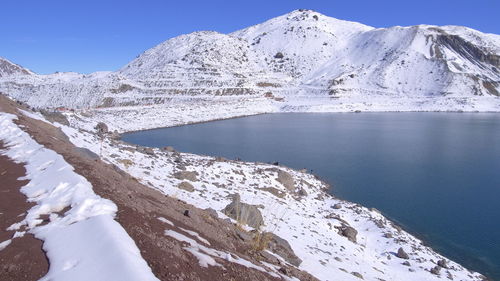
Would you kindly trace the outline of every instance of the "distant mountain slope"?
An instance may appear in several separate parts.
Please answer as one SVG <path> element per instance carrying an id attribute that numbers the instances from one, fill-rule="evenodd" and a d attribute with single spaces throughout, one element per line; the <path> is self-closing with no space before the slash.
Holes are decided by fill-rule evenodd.
<path id="1" fill-rule="evenodd" d="M 0 58 L 0 77 L 4 77 L 12 75 L 27 75 L 32 74 L 32 72 L 18 65 L 13 63 L 8 60 L 1 57 Z"/>
<path id="2" fill-rule="evenodd" d="M 63 73 L 48 75 L 12 75 L 0 77 L 0 91 L 36 106 L 99 107 L 153 105 L 161 105 L 178 98 L 245 97 L 266 97 L 280 110 L 319 111 L 384 110 L 465 110 L 500 111 L 500 42 L 500 36 L 457 26 L 431 26 L 423 25 L 407 27 L 375 28 L 358 23 L 334 19 L 310 10 L 297 10 L 290 13 L 230 34 L 205 31 L 178 36 L 146 51 L 121 69 L 115 72 L 86 75 Z"/>
<path id="3" fill-rule="evenodd" d="M 268 70 L 276 72 L 283 72 L 295 78 L 300 78 L 310 73 L 331 59 L 348 46 L 351 39 L 359 34 L 373 29 L 374 28 L 357 23 L 334 19 L 313 11 L 305 10 L 298 10 L 287 14 L 230 34 L 236 37 L 245 39 L 257 53 L 263 54 L 264 65 Z"/>
<path id="4" fill-rule="evenodd" d="M 499 57 L 500 36 L 484 36 L 475 41 L 472 36 L 481 34 L 465 28 L 454 27 L 414 26 L 412 27 L 396 27 L 372 30 L 361 34 L 350 41 L 349 48 L 342 52 L 338 52 L 336 57 L 320 68 L 312 77 L 314 82 L 329 88 L 332 95 L 340 95 L 345 92 L 369 90 L 375 92 L 397 93 L 409 95 L 434 96 L 453 94 L 460 95 L 499 95 L 498 90 L 500 75 L 498 69 L 500 65 Z"/>
<path id="5" fill-rule="evenodd" d="M 164 93 L 175 94 L 209 94 L 222 95 L 245 94 L 254 93 L 250 89 L 252 85 L 250 81 L 259 77 L 266 77 L 270 75 L 259 63 L 260 58 L 243 39 L 215 32 L 203 31 L 179 36 L 169 40 L 147 51 L 118 71 L 119 74 L 129 79 L 137 81 L 143 89 L 160 90 Z"/>

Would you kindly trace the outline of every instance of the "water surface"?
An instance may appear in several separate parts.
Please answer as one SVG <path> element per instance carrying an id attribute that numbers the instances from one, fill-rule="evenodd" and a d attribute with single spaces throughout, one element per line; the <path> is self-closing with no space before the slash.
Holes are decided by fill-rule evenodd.
<path id="1" fill-rule="evenodd" d="M 308 168 L 332 185 L 332 192 L 335 196 L 381 210 L 385 215 L 402 225 L 407 230 L 420 237 L 436 250 L 469 268 L 500 280 L 500 114 L 484 113 L 329 113 L 323 114 L 289 113 L 256 116 L 162 129 L 158 129 L 124 134 L 123 139 L 128 142 L 153 147 L 174 146 L 178 151 L 231 158 L 240 158 L 247 161 L 278 162 L 297 169 Z"/>

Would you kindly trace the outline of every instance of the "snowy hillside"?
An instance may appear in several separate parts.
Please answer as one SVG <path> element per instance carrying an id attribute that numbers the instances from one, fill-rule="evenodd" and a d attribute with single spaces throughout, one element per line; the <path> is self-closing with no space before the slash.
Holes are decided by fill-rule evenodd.
<path id="1" fill-rule="evenodd" d="M 15 74 L 0 77 L 0 91 L 36 107 L 107 108 L 117 107 L 141 111 L 147 107 L 166 108 L 185 101 L 210 111 L 211 105 L 205 104 L 212 99 L 223 97 L 232 101 L 243 99 L 250 103 L 256 98 L 267 100 L 269 112 L 286 111 L 462 111 L 500 111 L 500 36 L 457 26 L 431 26 L 423 25 L 407 27 L 374 28 L 357 23 L 335 19 L 310 10 L 297 10 L 290 13 L 248 28 L 228 34 L 205 31 L 178 36 L 148 50 L 116 72 L 107 72 L 84 75 L 73 73 L 59 73 L 48 75 L 37 75 L 21 69 Z M 243 115 L 259 113 L 249 108 Z M 176 123 L 166 117 L 161 123 Z M 216 114 L 203 121 L 216 119 L 220 115 Z M 147 129 L 153 125 L 143 124 Z"/>
<path id="2" fill-rule="evenodd" d="M 260 163 L 248 163 L 158 149 L 142 149 L 116 140 L 108 139 L 101 141 L 94 135 L 77 129 L 63 126 L 63 130 L 75 145 L 91 150 L 102 155 L 102 159 L 115 165 L 133 176 L 141 182 L 170 196 L 202 208 L 213 208 L 222 216 L 224 207 L 231 203 L 232 194 L 240 194 L 242 202 L 257 206 L 262 213 L 265 231 L 273 232 L 287 240 L 297 257 L 303 261 L 298 268 L 308 272 L 320 280 L 464 280 L 481 280 L 484 276 L 470 271 L 438 254 L 418 240 L 388 220 L 374 208 L 370 210 L 359 205 L 334 198 L 326 193 L 329 187 L 314 176 L 303 171 L 298 171 L 275 165 Z M 447 265 L 442 269 L 435 264 Z M 408 252 L 408 256 L 396 252 Z M 184 187 L 187 182 L 189 188 Z"/>
<path id="3" fill-rule="evenodd" d="M 0 77 L 4 77 L 12 75 L 23 75 L 32 74 L 32 72 L 28 70 L 1 57 L 0 58 Z"/>
<path id="4" fill-rule="evenodd" d="M 334 19 L 312 11 L 294 11 L 294 12 L 272 19 L 264 23 L 257 25 L 232 33 L 232 36 L 245 39 L 257 53 L 261 53 L 264 66 L 271 72 L 282 72 L 297 79 L 298 84 L 301 79 L 317 69 L 330 60 L 349 45 L 350 39 L 373 28 L 357 23 Z"/>

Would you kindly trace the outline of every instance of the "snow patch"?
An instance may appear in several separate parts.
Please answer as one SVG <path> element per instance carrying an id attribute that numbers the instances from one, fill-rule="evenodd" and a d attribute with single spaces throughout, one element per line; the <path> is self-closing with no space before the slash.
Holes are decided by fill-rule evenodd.
<path id="1" fill-rule="evenodd" d="M 114 203 L 95 194 L 90 183 L 83 177 L 75 173 L 73 167 L 66 162 L 62 156 L 40 145 L 14 123 L 17 116 L 0 112 L 0 138 L 7 148 L 0 152 L 18 163 L 25 163 L 26 176 L 21 178 L 29 180 L 28 184 L 22 187 L 21 191 L 27 196 L 27 200 L 37 204 L 28 210 L 25 219 L 12 225 L 8 230 L 19 230 L 23 226 L 36 237 L 44 241 L 43 247 L 50 262 L 49 272 L 40 280 L 158 280 L 141 256 L 138 248 L 126 232 L 114 219 L 117 209 Z M 49 215 L 49 222 L 43 226 L 40 215 Z M 23 232 L 19 231 L 14 234 L 14 238 L 22 236 Z M 12 240 L 7 240 L 0 245 L 6 247 Z"/>

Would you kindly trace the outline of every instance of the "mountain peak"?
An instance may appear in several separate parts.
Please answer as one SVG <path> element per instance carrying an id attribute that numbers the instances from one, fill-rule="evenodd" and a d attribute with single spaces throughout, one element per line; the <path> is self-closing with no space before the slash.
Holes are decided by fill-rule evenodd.
<path id="1" fill-rule="evenodd" d="M 319 20 L 319 16 L 325 17 L 327 17 L 320 13 L 313 10 L 305 9 L 298 9 L 284 15 L 285 16 L 290 20 L 309 20 L 307 19 L 315 20 Z"/>
<path id="2" fill-rule="evenodd" d="M 0 77 L 3 77 L 15 74 L 28 75 L 33 73 L 27 69 L 26 69 L 19 65 L 15 64 L 4 58 L 0 57 Z"/>

